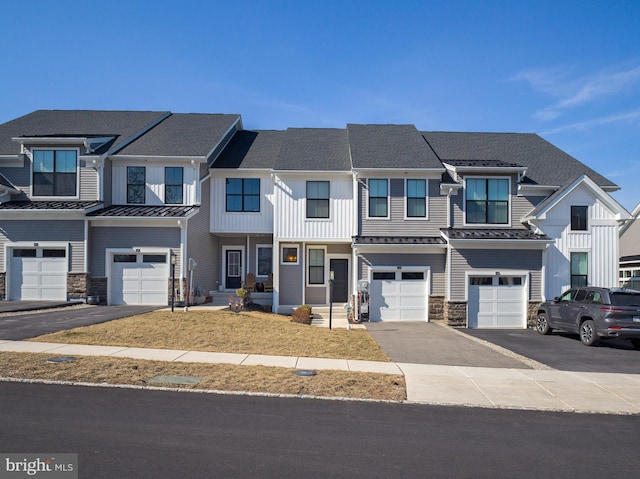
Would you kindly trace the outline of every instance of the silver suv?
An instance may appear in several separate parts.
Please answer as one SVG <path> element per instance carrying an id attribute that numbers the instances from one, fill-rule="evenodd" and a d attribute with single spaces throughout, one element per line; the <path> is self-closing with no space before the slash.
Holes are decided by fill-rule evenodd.
<path id="1" fill-rule="evenodd" d="M 539 305 L 537 313 L 536 330 L 543 335 L 549 334 L 553 329 L 560 329 L 574 333 L 578 333 L 583 344 L 590 346 L 596 345 L 600 339 L 613 338 L 629 339 L 636 349 L 640 349 L 640 291 L 621 289 L 613 289 L 593 287 L 583 287 L 570 289 L 552 301 L 544 302 Z"/>

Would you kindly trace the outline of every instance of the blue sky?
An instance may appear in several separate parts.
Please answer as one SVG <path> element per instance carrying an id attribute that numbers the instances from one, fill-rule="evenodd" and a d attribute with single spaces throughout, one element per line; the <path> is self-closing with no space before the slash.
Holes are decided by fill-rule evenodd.
<path id="1" fill-rule="evenodd" d="M 640 200 L 640 5 L 636 0 L 442 1 L 331 1 L 135 1 L 3 0 L 0 4 L 0 123 L 38 109 L 132 109 L 241 114 L 246 129 L 281 129 L 289 127 L 345 127 L 346 123 L 412 123 L 422 130 L 535 132 L 623 187 L 613 196 L 630 211 Z"/>

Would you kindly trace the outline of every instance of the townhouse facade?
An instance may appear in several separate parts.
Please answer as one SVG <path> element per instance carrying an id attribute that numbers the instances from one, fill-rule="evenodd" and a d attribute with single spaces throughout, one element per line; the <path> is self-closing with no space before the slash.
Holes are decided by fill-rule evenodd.
<path id="1" fill-rule="evenodd" d="M 188 302 L 195 294 L 233 294 L 251 272 L 259 282 L 272 281 L 274 290 L 265 296 L 275 312 L 287 313 L 301 304 L 320 305 L 353 303 L 364 292 L 371 321 L 419 321 L 444 318 L 451 324 L 485 328 L 526 327 L 539 301 L 557 296 L 565 289 L 579 284 L 618 285 L 618 227 L 631 217 L 609 194 L 619 187 L 535 134 L 440 132 L 420 132 L 412 125 L 347 125 L 344 129 L 292 128 L 285 130 L 243 130 L 240 115 L 177 114 L 166 112 L 38 111 L 0 126 L 0 294 L 5 299 L 78 299 L 97 296 L 106 304 L 167 304 L 172 292 Z"/>

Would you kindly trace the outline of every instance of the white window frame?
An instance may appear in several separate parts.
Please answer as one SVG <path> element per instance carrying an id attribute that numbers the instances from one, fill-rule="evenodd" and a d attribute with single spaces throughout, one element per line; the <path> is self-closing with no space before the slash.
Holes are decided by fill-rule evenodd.
<path id="1" fill-rule="evenodd" d="M 374 177 L 372 178 L 367 178 L 366 183 L 366 207 L 365 205 L 366 213 L 366 218 L 371 220 L 378 221 L 387 221 L 391 219 L 390 197 L 391 197 L 391 178 L 380 178 Z M 383 217 L 384 216 L 369 216 L 369 189 L 371 180 L 385 180 L 387 183 L 387 215 Z"/>
<path id="2" fill-rule="evenodd" d="M 476 175 L 469 175 L 464 177 L 464 184 L 462 200 L 463 222 L 464 226 L 479 228 L 489 227 L 494 228 L 510 228 L 512 220 L 512 180 L 511 176 L 498 176 Z M 483 179 L 487 180 L 494 179 L 506 179 L 508 182 L 508 190 L 507 209 L 508 219 L 507 223 L 468 223 L 467 220 L 466 200 L 467 184 L 467 179 Z"/>
<path id="3" fill-rule="evenodd" d="M 271 250 L 272 257 L 271 266 L 271 270 L 272 268 L 271 274 L 273 274 L 273 245 L 271 244 L 257 244 L 256 247 L 256 253 L 255 260 L 256 270 L 255 268 L 256 273 L 256 277 L 267 278 L 269 274 L 265 275 L 260 275 L 259 272 L 259 249 L 264 248 L 262 249 L 270 248 Z"/>
<path id="4" fill-rule="evenodd" d="M 304 209 L 304 218 L 306 222 L 327 222 L 331 221 L 332 215 L 332 208 L 331 185 L 331 180 L 315 180 L 306 180 L 305 183 Z M 307 216 L 307 200 L 308 202 L 307 192 L 308 182 L 324 182 L 329 184 L 329 188 L 328 207 L 329 211 L 327 217 L 311 217 Z"/>
<path id="5" fill-rule="evenodd" d="M 309 245 L 306 247 L 305 278 L 305 282 L 307 287 L 326 287 L 328 284 L 328 269 L 327 246 Z M 324 283 L 310 283 L 309 273 L 310 261 L 309 254 L 310 250 L 323 250 L 323 275 Z"/>
<path id="6" fill-rule="evenodd" d="M 80 148 L 58 147 L 53 146 L 51 147 L 38 147 L 30 149 L 32 153 L 31 156 L 32 160 L 30 164 L 30 197 L 32 198 L 56 200 L 73 199 L 80 199 Z M 40 196 L 34 194 L 34 160 L 35 156 L 33 153 L 38 150 L 41 151 L 76 151 L 76 196 Z"/>
<path id="7" fill-rule="evenodd" d="M 567 280 L 568 289 L 576 288 L 580 286 L 572 286 L 572 262 L 571 258 L 573 253 L 582 253 L 586 254 L 587 258 L 587 283 L 586 287 L 588 287 L 591 279 L 593 278 L 592 272 L 592 268 L 591 251 L 585 248 L 577 248 L 575 249 L 570 249 L 567 254 L 568 254 L 569 270 Z"/>
<path id="8" fill-rule="evenodd" d="M 283 265 L 299 265 L 300 263 L 300 248 L 298 244 L 281 244 L 279 253 L 280 259 L 280 264 Z M 286 248 L 295 248 L 296 250 L 296 261 L 294 262 L 285 262 L 284 259 L 284 249 Z"/>
<path id="9" fill-rule="evenodd" d="M 420 177 L 421 178 L 404 178 L 404 212 L 405 220 L 412 221 L 425 221 L 429 219 L 429 179 Z M 408 180 L 421 180 L 425 181 L 425 217 L 416 217 L 408 216 Z"/>

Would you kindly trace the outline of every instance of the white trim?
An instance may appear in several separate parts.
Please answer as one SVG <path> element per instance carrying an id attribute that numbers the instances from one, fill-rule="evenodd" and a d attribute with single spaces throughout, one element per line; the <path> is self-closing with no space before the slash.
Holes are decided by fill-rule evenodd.
<path id="1" fill-rule="evenodd" d="M 259 272 L 259 251 L 257 251 L 261 248 L 270 248 L 272 251 L 272 259 L 271 264 L 272 274 L 273 272 L 273 258 L 274 260 L 273 253 L 273 244 L 256 244 L 255 247 L 255 263 L 256 269 L 255 267 L 256 274 L 255 272 L 256 277 L 261 277 L 267 278 L 269 274 L 265 275 L 260 275 Z"/>
<path id="2" fill-rule="evenodd" d="M 512 207 L 512 184 L 510 176 L 473 175 L 465 175 L 463 178 L 463 186 L 464 184 L 461 209 L 463 214 L 463 226 L 473 228 L 510 228 L 512 224 L 512 213 L 511 209 Z M 508 201 L 507 209 L 508 219 L 507 223 L 468 223 L 466 213 L 467 213 L 466 208 L 467 179 L 483 179 L 488 180 L 493 179 L 504 180 L 508 181 L 508 191 L 507 203 Z"/>
<path id="3" fill-rule="evenodd" d="M 224 291 L 231 291 L 233 288 L 228 288 L 226 284 L 227 272 L 227 250 L 241 250 L 240 273 L 240 277 L 241 283 L 245 280 L 246 276 L 246 271 L 245 264 L 247 264 L 246 251 L 245 245 L 222 245 L 222 276 L 221 281 L 224 286 Z"/>
<path id="4" fill-rule="evenodd" d="M 278 254 L 279 254 L 279 265 L 300 265 L 300 244 L 284 243 L 280 243 Z M 283 252 L 284 248 L 296 248 L 296 262 L 285 262 L 283 256 Z"/>
<path id="5" fill-rule="evenodd" d="M 390 197 L 391 195 L 391 183 L 390 178 L 377 178 L 366 178 L 366 184 L 364 185 L 365 195 L 365 209 L 366 219 L 376 221 L 389 221 L 391 218 Z M 387 216 L 369 216 L 369 192 L 370 180 L 383 180 L 387 182 Z"/>
<path id="6" fill-rule="evenodd" d="M 587 253 L 587 286 L 591 286 L 590 281 L 594 276 L 593 274 L 592 267 L 591 248 L 569 248 L 567 251 L 567 258 L 569 262 L 568 281 L 568 289 L 573 288 L 572 283 L 572 261 L 571 259 L 572 253 Z"/>
<path id="7" fill-rule="evenodd" d="M 65 249 L 65 258 L 67 261 L 67 273 L 71 272 L 71 259 L 69 255 L 70 249 L 70 242 L 36 241 L 19 241 L 17 242 L 8 242 L 4 244 L 4 260 L 5 282 L 5 299 L 12 297 L 11 295 L 12 275 L 11 268 L 12 250 L 15 249 L 25 248 L 36 249 Z M 65 287 L 68 296 L 68 288 L 65 283 Z"/>
<path id="8" fill-rule="evenodd" d="M 372 265 L 368 267 L 367 281 L 369 282 L 369 288 L 370 290 L 373 283 L 373 272 L 391 272 L 395 273 L 395 277 L 394 281 L 402 281 L 402 272 L 424 272 L 425 290 L 425 315 L 426 317 L 425 322 L 430 322 L 429 313 L 429 306 L 432 286 L 431 285 L 432 278 L 431 271 L 431 266 L 380 266 Z"/>
<path id="9" fill-rule="evenodd" d="M 429 221 L 429 179 L 421 177 L 416 177 L 414 178 L 404 178 L 404 219 L 408 221 Z M 412 217 L 408 216 L 408 180 L 421 180 L 425 182 L 425 217 Z"/>
<path id="10" fill-rule="evenodd" d="M 331 181 L 323 179 L 322 180 L 308 179 L 305 182 L 305 194 L 303 203 L 304 219 L 305 222 L 328 222 L 332 221 L 332 207 L 331 186 Z M 308 182 L 313 182 L 318 183 L 322 182 L 324 183 L 328 183 L 329 189 L 329 194 L 327 199 L 328 205 L 328 217 L 307 217 L 307 200 L 308 202 L 307 192 Z"/>
<path id="11" fill-rule="evenodd" d="M 36 196 L 34 193 L 34 183 L 33 179 L 34 171 L 34 161 L 36 160 L 31 159 L 30 164 L 30 193 L 29 197 L 41 201 L 49 201 L 80 200 L 80 151 L 79 147 L 73 148 L 51 146 L 53 147 L 37 147 L 31 149 L 33 159 L 33 151 L 76 151 L 76 167 L 75 171 L 76 179 L 76 195 L 72 196 Z M 54 154 L 54 169 L 55 167 L 55 152 Z"/>

